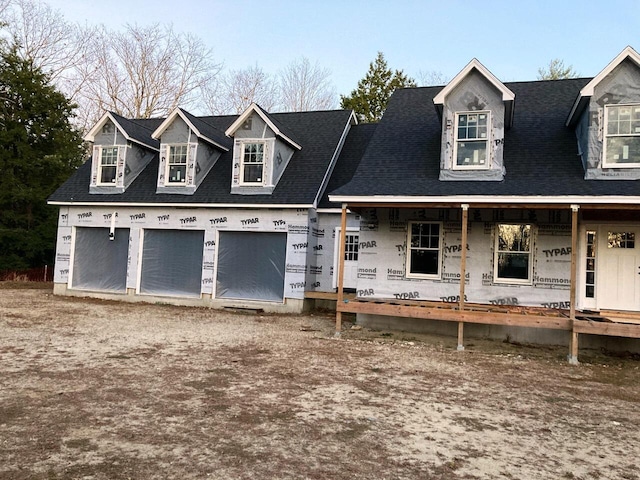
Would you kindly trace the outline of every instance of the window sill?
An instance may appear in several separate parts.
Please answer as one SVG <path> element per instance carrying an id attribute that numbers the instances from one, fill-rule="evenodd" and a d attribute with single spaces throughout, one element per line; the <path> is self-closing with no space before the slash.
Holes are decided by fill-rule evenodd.
<path id="1" fill-rule="evenodd" d="M 441 280 L 441 275 L 422 274 L 412 273 L 407 273 L 409 274 L 405 274 L 405 278 L 410 279 L 431 280 Z"/>
<path id="2" fill-rule="evenodd" d="M 496 285 L 502 285 L 507 286 L 511 285 L 516 286 L 532 286 L 533 284 L 532 280 L 528 280 L 506 279 L 500 279 L 498 278 L 493 280 L 493 284 Z"/>

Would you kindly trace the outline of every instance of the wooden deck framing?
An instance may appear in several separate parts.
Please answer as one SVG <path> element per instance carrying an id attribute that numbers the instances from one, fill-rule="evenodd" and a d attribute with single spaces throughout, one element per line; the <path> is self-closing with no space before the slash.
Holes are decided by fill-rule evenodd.
<path id="1" fill-rule="evenodd" d="M 557 205 L 529 204 L 525 205 L 501 204 L 484 205 L 454 204 L 441 205 L 421 204 L 419 208 L 462 208 L 462 244 L 466 245 L 468 226 L 468 208 L 525 208 L 529 209 L 560 208 L 569 208 L 571 212 L 571 237 L 570 306 L 569 310 L 556 310 L 534 307 L 506 307 L 491 305 L 465 303 L 465 281 L 460 282 L 459 302 L 455 303 L 420 301 L 400 301 L 381 299 L 373 300 L 353 299 L 345 298 L 343 285 L 344 273 L 344 246 L 346 234 L 346 215 L 348 206 L 345 202 L 342 206 L 341 229 L 339 244 L 339 257 L 336 301 L 336 332 L 340 333 L 342 326 L 342 313 L 359 313 L 458 322 L 458 350 L 464 350 L 463 335 L 464 323 L 470 323 L 564 330 L 571 332 L 569 363 L 578 364 L 578 344 L 579 334 L 601 335 L 640 338 L 640 313 L 630 312 L 580 312 L 576 310 L 578 223 L 579 205 Z M 410 208 L 417 205 L 379 203 L 381 204 L 355 204 L 350 207 Z M 462 249 L 460 265 L 460 278 L 464 279 L 466 275 L 466 250 Z M 589 209 L 612 208 L 610 205 L 588 205 Z M 640 206 L 630 206 L 635 209 Z"/>

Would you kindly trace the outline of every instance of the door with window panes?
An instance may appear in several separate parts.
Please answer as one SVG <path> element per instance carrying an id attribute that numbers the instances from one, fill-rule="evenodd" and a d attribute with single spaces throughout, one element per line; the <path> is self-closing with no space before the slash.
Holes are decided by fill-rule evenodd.
<path id="1" fill-rule="evenodd" d="M 613 310 L 640 310 L 640 229 L 627 226 L 602 226 L 599 230 L 597 251 L 598 255 L 597 288 L 596 287 L 598 308 Z"/>
<path id="2" fill-rule="evenodd" d="M 345 239 L 344 258 L 344 275 L 343 288 L 355 289 L 357 284 L 358 266 L 358 256 L 359 234 L 358 229 L 351 229 L 347 228 Z M 333 288 L 337 287 L 339 263 L 338 264 L 339 250 L 339 242 L 341 234 L 341 230 L 338 226 L 335 231 L 334 262 Z"/>

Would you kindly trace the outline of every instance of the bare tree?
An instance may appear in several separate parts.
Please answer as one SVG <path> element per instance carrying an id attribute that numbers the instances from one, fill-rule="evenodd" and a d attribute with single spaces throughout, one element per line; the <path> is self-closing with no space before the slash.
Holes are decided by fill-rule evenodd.
<path id="1" fill-rule="evenodd" d="M 239 70 L 232 70 L 223 76 L 219 82 L 211 83 L 205 88 L 205 102 L 209 111 L 215 114 L 238 114 L 242 112 L 253 102 L 257 103 L 268 111 L 274 109 L 278 102 L 278 85 L 274 79 L 257 65 Z"/>
<path id="2" fill-rule="evenodd" d="M 84 63 L 79 66 L 82 71 L 82 77 L 88 79 L 79 95 L 82 104 L 91 103 L 100 111 L 111 110 L 128 117 L 145 118 L 165 115 L 178 105 L 188 108 L 197 105 L 200 90 L 215 78 L 221 67 L 213 62 L 211 49 L 207 48 L 197 36 L 175 33 L 172 26 L 153 25 L 147 26 L 127 25 L 123 31 L 112 31 L 102 26 L 92 36 L 91 48 Z"/>
<path id="3" fill-rule="evenodd" d="M 565 67 L 563 60 L 557 58 L 550 61 L 547 67 L 542 67 L 538 69 L 538 80 L 554 80 L 563 79 L 576 78 L 580 75 L 575 71 L 571 65 Z"/>
<path id="4" fill-rule="evenodd" d="M 335 108 L 338 98 L 334 86 L 330 82 L 331 73 L 328 69 L 322 68 L 316 63 L 312 65 L 307 58 L 303 57 L 289 64 L 280 74 L 281 105 L 285 111 L 298 111 L 319 110 Z"/>
<path id="5" fill-rule="evenodd" d="M 432 70 L 424 71 L 426 70 L 419 70 L 417 76 L 417 82 L 419 86 L 438 86 L 447 84 L 450 79 L 441 72 Z"/>
<path id="6" fill-rule="evenodd" d="M 4 17 L 4 13 L 8 8 L 12 1 L 13 0 L 0 0 L 0 26 L 2 26 L 5 22 Z"/>
<path id="7" fill-rule="evenodd" d="M 17 47 L 17 52 L 20 57 L 50 76 L 51 80 L 64 90 L 73 75 L 73 68 L 80 62 L 83 56 L 83 29 L 66 21 L 61 13 L 40 0 L 5 0 L 4 4 L 6 25 L 6 34 L 10 42 Z M 0 3 L 1 13 L 4 3 Z"/>

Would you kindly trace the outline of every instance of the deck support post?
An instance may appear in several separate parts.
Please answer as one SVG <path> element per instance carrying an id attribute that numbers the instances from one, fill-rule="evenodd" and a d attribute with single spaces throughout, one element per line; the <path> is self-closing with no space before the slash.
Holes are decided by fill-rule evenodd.
<path id="1" fill-rule="evenodd" d="M 336 309 L 336 336 L 339 336 L 342 329 L 342 314 L 340 308 L 344 300 L 344 290 L 343 286 L 344 280 L 344 268 L 345 246 L 346 235 L 347 205 L 346 203 L 342 204 L 341 219 L 341 225 L 338 256 L 337 300 Z"/>
<path id="2" fill-rule="evenodd" d="M 578 219 L 579 205 L 571 205 L 571 226 L 572 224 L 571 234 L 572 238 L 571 242 L 571 261 L 570 294 L 570 320 L 572 326 L 570 344 L 570 350 L 568 358 L 569 363 L 573 365 L 578 365 L 578 334 L 575 329 L 576 313 L 577 272 L 577 259 L 578 237 Z"/>
<path id="3" fill-rule="evenodd" d="M 461 246 L 460 278 L 459 303 L 458 310 L 463 311 L 465 307 L 466 261 L 466 252 L 468 240 L 467 236 L 468 224 L 468 214 L 469 204 L 461 204 L 462 212 L 462 230 Z M 458 322 L 458 336 L 457 351 L 464 351 L 464 341 L 463 337 L 464 331 L 464 322 Z"/>

